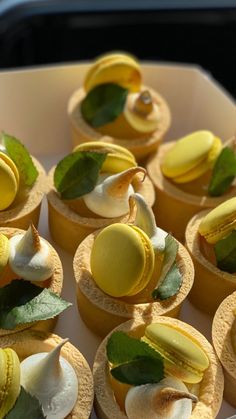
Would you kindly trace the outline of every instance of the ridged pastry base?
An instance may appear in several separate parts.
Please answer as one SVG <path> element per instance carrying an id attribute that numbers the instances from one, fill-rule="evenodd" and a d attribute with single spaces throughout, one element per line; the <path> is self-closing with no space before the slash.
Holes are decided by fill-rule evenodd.
<path id="1" fill-rule="evenodd" d="M 193 286 L 189 295 L 190 301 L 199 309 L 209 314 L 214 314 L 220 303 L 230 294 L 236 290 L 236 276 L 232 274 L 223 271 L 219 269 L 207 260 L 202 253 L 200 247 L 198 229 L 201 221 L 210 210 L 205 210 L 193 217 L 189 222 L 186 229 L 186 246 L 193 260 L 195 271 L 195 277 Z"/>
<path id="2" fill-rule="evenodd" d="M 77 297 L 78 307 L 82 318 L 86 325 L 95 333 L 103 337 L 122 322 L 132 319 L 161 315 L 178 316 L 183 302 L 187 296 L 193 284 L 194 274 L 193 265 L 190 256 L 183 246 L 179 243 L 178 260 L 178 265 L 183 277 L 183 282 L 178 294 L 163 301 L 154 301 L 146 303 L 141 303 L 137 304 L 124 302 L 120 299 L 110 297 L 97 287 L 93 279 L 90 267 L 90 256 L 92 247 L 96 234 L 91 234 L 81 243 L 76 252 L 73 263 L 74 273 L 77 285 Z"/>
<path id="3" fill-rule="evenodd" d="M 49 191 L 47 195 L 48 205 L 48 219 L 50 232 L 54 241 L 64 249 L 70 253 L 74 254 L 79 244 L 90 234 L 96 230 L 107 226 L 113 223 L 120 222 L 126 223 L 132 221 L 134 214 L 127 214 L 121 217 L 113 218 L 92 218 L 82 217 L 74 211 L 70 209 L 66 202 L 61 200 L 53 185 L 54 168 L 52 168 L 48 175 L 48 183 Z M 152 183 L 147 175 L 143 183 L 134 183 L 134 187 L 135 191 L 143 195 L 147 203 L 151 206 L 154 204 L 155 198 L 155 192 Z"/>
<path id="4" fill-rule="evenodd" d="M 63 284 L 63 274 L 62 265 L 59 257 L 55 249 L 47 242 L 51 248 L 52 252 L 54 271 L 53 275 L 48 280 L 44 281 L 47 282 L 47 287 L 53 292 L 59 295 L 61 295 L 62 288 Z M 14 330 L 2 329 L 0 327 L 0 337 L 22 331 L 29 328 L 33 328 L 42 331 L 48 332 L 53 330 L 56 324 L 58 315 L 54 318 L 31 323 L 27 323 L 17 326 Z M 23 233 L 23 230 L 14 228 L 8 228 L 0 227 L 0 233 L 5 235 L 9 238 L 17 234 Z M 41 286 L 39 282 L 34 282 L 36 285 Z M 2 279 L 4 283 L 4 272 Z M 1 285 L 1 279 L 0 281 L 0 287 Z"/>
<path id="5" fill-rule="evenodd" d="M 168 105 L 162 96 L 152 89 L 148 87 L 146 88 L 150 91 L 155 103 L 159 106 L 161 116 L 158 129 L 148 136 L 147 135 L 136 139 L 122 139 L 106 136 L 106 142 L 117 144 L 130 150 L 135 157 L 137 161 L 141 161 L 151 153 L 156 151 L 168 129 L 171 122 L 171 117 Z M 73 145 L 75 146 L 81 143 L 91 141 L 103 141 L 104 136 L 89 126 L 83 118 L 81 113 L 80 106 L 81 102 L 85 96 L 85 92 L 83 88 L 80 88 L 73 93 L 68 104 L 68 114 L 71 127 Z"/>
<path id="6" fill-rule="evenodd" d="M 184 243 L 184 236 L 186 227 L 188 222 L 195 214 L 204 209 L 210 208 L 214 208 L 222 202 L 236 195 L 236 186 L 230 192 L 220 197 L 197 196 L 197 195 L 186 193 L 180 189 L 163 176 L 160 165 L 167 150 L 173 146 L 175 142 L 168 142 L 168 143 L 161 145 L 157 153 L 150 158 L 146 166 L 149 175 L 155 187 L 156 197 L 155 203 L 153 209 L 158 225 L 167 232 L 171 232 L 175 238 Z"/>
<path id="7" fill-rule="evenodd" d="M 223 367 L 225 382 L 224 393 L 224 397 L 232 406 L 236 407 L 236 354 L 233 349 L 231 341 L 230 334 L 231 329 L 235 323 L 235 316 L 232 311 L 236 309 L 236 292 L 235 292 L 229 296 L 221 303 L 216 312 L 213 320 L 212 329 L 212 339 L 214 348 L 221 363 Z"/>
<path id="8" fill-rule="evenodd" d="M 74 347 L 71 343 L 67 342 L 61 349 L 61 354 L 73 367 L 78 378 L 79 387 L 77 400 L 73 409 L 69 415 L 67 415 L 65 419 L 89 419 L 92 408 L 94 392 L 93 389 L 93 379 L 91 371 L 85 359 L 78 349 Z M 0 338 L 0 348 L 12 347 L 16 352 L 21 360 L 36 353 L 43 352 L 49 352 L 59 344 L 63 339 L 55 334 L 51 334 L 34 330 L 30 330 Z"/>
<path id="9" fill-rule="evenodd" d="M 220 409 L 224 384 L 224 379 L 221 367 L 219 362 L 212 347 L 203 335 L 191 326 L 179 320 L 163 316 L 158 316 L 154 315 L 150 318 L 146 319 L 144 324 L 144 319 L 135 319 L 124 323 L 115 329 L 117 331 L 122 331 L 130 334 L 131 336 L 139 338 L 144 335 L 146 326 L 151 323 L 159 322 L 176 326 L 182 330 L 200 344 L 200 345 L 207 354 L 210 362 L 210 366 L 205 372 L 199 388 L 198 402 L 194 406 L 193 411 L 191 415 L 191 419 L 214 419 Z M 119 407 L 115 400 L 112 388 L 110 383 L 109 370 L 106 353 L 106 348 L 108 337 L 103 340 L 96 353 L 93 369 L 95 396 L 95 408 L 98 419 L 123 419 L 127 418 L 126 414 Z"/>
<path id="10" fill-rule="evenodd" d="M 39 173 L 38 177 L 33 185 L 30 190 L 26 198 L 14 206 L 14 202 L 10 208 L 2 211 L 0 211 L 0 227 L 13 227 L 20 228 L 26 230 L 32 222 L 37 228 L 39 220 L 41 204 L 43 197 L 47 190 L 46 174 L 44 169 L 38 161 L 34 157 L 33 159 L 34 163 Z"/>

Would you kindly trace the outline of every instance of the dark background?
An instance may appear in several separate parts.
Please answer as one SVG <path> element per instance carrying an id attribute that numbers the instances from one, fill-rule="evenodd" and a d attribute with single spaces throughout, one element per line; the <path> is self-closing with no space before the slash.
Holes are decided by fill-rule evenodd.
<path id="1" fill-rule="evenodd" d="M 129 51 L 141 59 L 174 62 L 186 62 L 199 64 L 211 73 L 232 95 L 236 98 L 236 1 L 210 1 L 138 0 L 106 0 L 56 1 L 52 0 L 42 1 L 28 1 L 0 0 L 0 68 L 18 68 L 24 66 L 70 62 L 91 59 L 102 53 L 113 50 Z"/>

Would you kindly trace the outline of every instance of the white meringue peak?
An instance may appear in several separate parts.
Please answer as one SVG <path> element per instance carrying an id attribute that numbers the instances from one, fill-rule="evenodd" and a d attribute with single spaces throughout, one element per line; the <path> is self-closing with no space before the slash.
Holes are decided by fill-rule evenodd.
<path id="1" fill-rule="evenodd" d="M 9 263 L 13 272 L 23 279 L 31 281 L 43 281 L 51 277 L 54 269 L 51 249 L 48 243 L 44 239 L 40 237 L 35 227 L 32 224 L 25 233 L 17 234 L 9 239 Z"/>

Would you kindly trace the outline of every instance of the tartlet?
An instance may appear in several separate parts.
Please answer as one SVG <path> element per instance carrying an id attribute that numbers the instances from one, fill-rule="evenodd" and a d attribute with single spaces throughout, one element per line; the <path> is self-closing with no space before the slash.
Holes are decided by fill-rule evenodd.
<path id="1" fill-rule="evenodd" d="M 220 269 L 208 260 L 204 255 L 204 251 L 202 241 L 200 240 L 199 227 L 202 221 L 209 212 L 209 210 L 205 210 L 194 216 L 188 223 L 185 234 L 186 242 L 186 246 L 193 260 L 195 271 L 195 277 L 193 286 L 189 295 L 190 301 L 197 307 L 207 313 L 214 314 L 220 303 L 230 294 L 236 290 L 236 277 L 235 275 Z"/>
<path id="2" fill-rule="evenodd" d="M 204 209 L 217 207 L 217 205 L 235 195 L 236 190 L 235 186 L 221 196 L 215 197 L 194 195 L 194 190 L 190 193 L 185 192 L 163 175 L 161 168 L 161 165 L 166 152 L 172 148 L 175 142 L 169 142 L 166 144 L 161 145 L 157 153 L 152 156 L 146 165 L 147 171 L 154 185 L 156 194 L 156 199 L 153 208 L 154 213 L 158 219 L 158 222 L 161 228 L 172 233 L 179 241 L 184 242 L 184 234 L 188 221 L 198 212 Z M 174 214 L 178 214 L 178 220 L 172 215 Z"/>
<path id="3" fill-rule="evenodd" d="M 100 141 L 103 135 L 109 135 L 107 141 L 128 148 L 135 156 L 138 161 L 142 160 L 149 154 L 157 149 L 170 125 L 171 119 L 169 107 L 164 98 L 158 93 L 152 89 L 142 85 L 141 69 L 137 61 L 132 57 L 126 54 L 117 53 L 111 53 L 98 58 L 91 67 L 88 72 L 84 82 L 84 86 L 75 91 L 69 99 L 68 108 L 68 114 L 71 127 L 73 145 L 93 140 Z M 135 124 L 130 126 L 130 119 L 127 120 L 123 115 L 123 111 L 115 120 L 115 126 L 113 121 L 104 124 L 100 129 L 96 129 L 85 120 L 81 111 L 81 104 L 87 93 L 98 86 L 107 83 L 113 83 L 128 89 L 128 96 L 125 107 L 130 106 L 129 104 L 132 100 L 131 92 L 139 93 L 148 92 L 151 103 L 157 105 L 158 109 L 158 124 L 149 132 L 139 132 Z M 141 112 L 135 113 L 132 103 L 131 114 L 135 114 L 133 118 L 139 117 L 143 118 L 143 107 L 141 103 Z M 119 126 L 120 135 L 115 127 Z M 106 66 L 105 73 L 102 72 Z"/>
<path id="4" fill-rule="evenodd" d="M 66 419 L 79 418 L 84 419 L 88 419 L 92 410 L 93 400 L 93 379 L 91 371 L 85 359 L 78 349 L 74 347 L 71 343 L 67 342 L 63 347 L 61 351 L 62 356 L 71 364 L 75 371 L 79 384 L 79 389 L 76 403 L 70 414 L 66 416 Z M 21 361 L 28 356 L 41 352 L 48 352 L 54 348 L 62 341 L 62 338 L 56 335 L 34 330 L 31 330 L 18 333 L 3 337 L 0 340 L 0 347 L 5 348 L 10 347 L 16 351 Z"/>
<path id="5" fill-rule="evenodd" d="M 184 246 L 179 243 L 179 248 L 177 256 L 177 264 L 182 274 L 183 280 L 181 287 L 177 294 L 163 301 L 155 301 L 151 300 L 145 303 L 135 303 L 135 295 L 129 303 L 127 299 L 114 298 L 103 292 L 96 284 L 93 278 L 90 265 L 90 260 L 91 250 L 95 239 L 99 232 L 95 232 L 90 235 L 81 243 L 76 252 L 74 258 L 73 265 L 77 288 L 77 298 L 79 310 L 82 318 L 86 325 L 97 334 L 103 337 L 121 323 L 129 319 L 143 318 L 161 315 L 178 316 L 182 303 L 187 296 L 192 286 L 194 277 L 194 272 L 192 262 L 190 257 Z"/>
<path id="6" fill-rule="evenodd" d="M 54 268 L 53 275 L 48 279 L 44 281 L 35 283 L 39 286 L 49 288 L 53 292 L 60 296 L 62 290 L 63 282 L 63 271 L 61 262 L 59 257 L 55 249 L 47 242 L 50 247 L 51 252 L 53 259 L 53 264 Z M 54 317 L 49 319 L 35 322 L 18 325 L 15 329 L 0 329 L 0 337 L 22 331 L 26 329 L 33 328 L 37 330 L 44 331 L 51 331 L 55 326 L 58 317 Z M 8 264 L 4 272 L 0 282 L 0 286 L 10 283 L 13 279 L 17 279 L 17 275 L 12 271 Z M 0 234 L 4 234 L 6 237 L 10 238 L 16 235 L 24 232 L 23 230 L 14 228 L 0 227 Z"/>
<path id="7" fill-rule="evenodd" d="M 157 322 L 175 326 L 182 330 L 184 334 L 191 337 L 195 342 L 199 344 L 206 353 L 210 361 L 210 365 L 204 373 L 203 378 L 200 384 L 198 396 L 199 399 L 192 412 L 191 418 L 198 418 L 211 419 L 215 418 L 219 410 L 222 400 L 223 386 L 224 380 L 222 370 L 219 362 L 212 347 L 203 335 L 191 326 L 179 320 L 163 316 L 153 316 L 145 319 L 137 319 L 126 322 L 115 329 L 115 331 L 123 331 L 136 338 L 140 338 L 144 335 L 145 329 L 148 324 Z M 93 370 L 95 393 L 95 409 L 99 419 L 108 419 L 112 418 L 121 419 L 127 418 L 126 414 L 120 408 L 115 399 L 110 379 L 109 366 L 106 354 L 106 345 L 110 335 L 103 340 L 97 351 L 94 363 Z"/>
<path id="8" fill-rule="evenodd" d="M 235 339 L 236 325 L 236 319 L 235 315 L 233 311 L 236 310 L 236 291 L 234 293 L 225 298 L 218 308 L 216 312 L 213 320 L 212 329 L 212 339 L 214 348 L 219 359 L 223 367 L 225 381 L 224 394 L 224 398 L 231 404 L 236 408 L 236 400 L 235 396 L 236 390 L 236 353 L 233 347 L 232 342 L 232 331 Z"/>
<path id="9" fill-rule="evenodd" d="M 13 202 L 10 207 L 5 210 L 0 211 L 0 227 L 15 227 L 23 229 L 27 229 L 32 222 L 37 228 L 39 220 L 41 205 L 42 200 L 44 195 L 47 191 L 47 179 L 45 171 L 41 164 L 33 157 L 33 161 L 38 171 L 38 176 L 34 184 L 28 189 L 27 193 L 22 196 L 18 195 Z"/>
<path id="10" fill-rule="evenodd" d="M 92 212 L 90 217 L 81 215 L 68 205 L 66 201 L 61 199 L 58 192 L 55 189 L 53 180 L 55 168 L 52 168 L 48 175 L 48 192 L 47 196 L 48 204 L 48 209 L 49 227 L 53 240 L 63 248 L 69 252 L 74 254 L 79 244 L 90 234 L 96 230 L 116 222 L 121 222 L 126 223 L 132 221 L 134 215 L 132 212 L 120 217 L 110 218 L 96 217 Z M 135 191 L 143 195 L 150 206 L 154 205 L 155 197 L 155 193 L 152 183 L 147 176 L 142 183 L 136 179 L 132 182 Z M 85 210 L 81 200 L 81 211 Z"/>

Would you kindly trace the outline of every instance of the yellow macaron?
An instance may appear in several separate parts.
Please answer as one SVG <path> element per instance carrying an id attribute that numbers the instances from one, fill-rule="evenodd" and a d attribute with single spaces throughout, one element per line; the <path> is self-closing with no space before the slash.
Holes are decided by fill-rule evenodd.
<path id="1" fill-rule="evenodd" d="M 0 233 L 0 275 L 8 263 L 9 255 L 9 241 L 7 237 L 4 234 Z"/>
<path id="2" fill-rule="evenodd" d="M 236 229 L 236 196 L 222 203 L 212 210 L 205 216 L 201 222 L 198 230 L 201 235 L 205 238 L 208 243 L 214 244 L 228 235 L 234 230 Z"/>
<path id="3" fill-rule="evenodd" d="M 141 71 L 140 66 L 136 60 L 131 55 L 120 53 L 112 53 L 110 54 L 106 54 L 98 58 L 91 67 L 86 76 L 84 83 L 84 87 L 87 93 L 88 92 L 98 85 L 108 83 L 114 83 L 119 85 L 132 91 L 136 91 L 140 90 L 141 84 Z"/>
<path id="4" fill-rule="evenodd" d="M 3 210 L 9 207 L 14 200 L 18 190 L 19 186 L 19 173 L 17 168 L 13 161 L 4 153 L 0 151 L 0 206 L 0 210 Z"/>
<path id="5" fill-rule="evenodd" d="M 146 234 L 138 227 L 131 225 L 117 223 L 109 226 L 102 230 L 95 239 L 91 254 L 91 269 L 94 280 L 100 289 L 109 295 L 115 297 L 131 296 L 137 294 L 145 288 L 151 278 L 154 267 L 154 251 L 150 240 Z"/>
<path id="6" fill-rule="evenodd" d="M 15 403 L 20 391 L 20 362 L 18 357 L 15 351 L 10 348 L 2 349 L 0 347 L 0 419 L 4 418 L 7 413 L 11 410 Z"/>
<path id="7" fill-rule="evenodd" d="M 118 145 L 110 143 L 106 143 L 105 141 L 89 141 L 91 142 L 82 143 L 74 148 L 73 152 L 86 151 L 90 151 L 90 152 L 94 151 L 100 153 L 107 153 L 107 156 L 101 168 L 101 172 L 118 173 L 126 170 L 132 167 L 136 167 L 137 165 L 135 158 L 131 152 L 127 149 Z"/>
<path id="8" fill-rule="evenodd" d="M 199 345 L 185 332 L 175 326 L 162 323 L 152 323 L 145 328 L 145 336 L 141 339 L 154 348 L 164 359 L 164 366 L 166 374 L 173 376 L 187 383 L 197 383 L 202 380 L 204 371 L 209 367 L 209 360 L 206 354 L 200 345 Z"/>
<path id="9" fill-rule="evenodd" d="M 201 176 L 212 167 L 222 148 L 221 140 L 217 137 L 215 137 L 213 133 L 209 131 L 197 131 L 178 140 L 170 150 L 166 153 L 161 166 L 162 171 L 165 176 L 170 178 L 177 183 L 182 183 L 189 182 Z"/>

